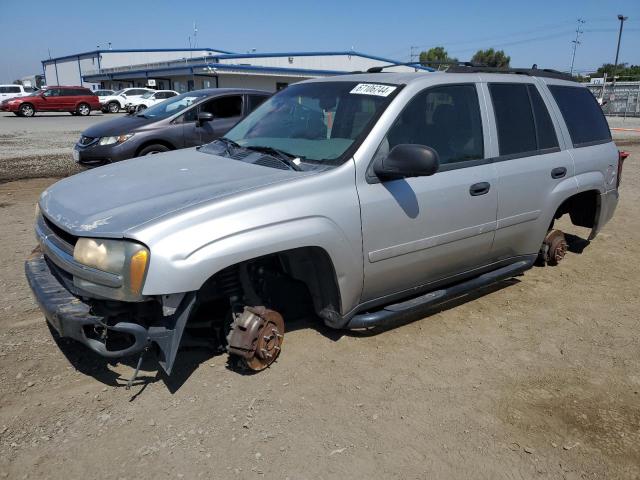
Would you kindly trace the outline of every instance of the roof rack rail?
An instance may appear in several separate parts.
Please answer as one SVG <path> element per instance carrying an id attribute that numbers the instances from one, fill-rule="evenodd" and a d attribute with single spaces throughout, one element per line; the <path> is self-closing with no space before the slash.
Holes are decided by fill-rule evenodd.
<path id="1" fill-rule="evenodd" d="M 399 66 L 411 66 L 418 67 L 425 70 L 434 70 L 429 66 L 434 65 L 465 65 L 470 67 L 481 66 L 470 62 L 446 61 L 430 61 L 425 63 L 417 62 L 404 62 L 392 63 L 385 65 L 372 67 L 367 69 L 367 73 L 381 73 L 384 69 Z"/>
<path id="2" fill-rule="evenodd" d="M 538 69 L 536 64 L 531 68 L 501 68 L 478 65 L 468 65 L 463 66 L 459 65 L 449 67 L 446 71 L 448 73 L 491 73 L 514 74 L 518 74 L 539 77 L 543 77 L 567 80 L 574 80 L 570 74 L 551 69 Z"/>

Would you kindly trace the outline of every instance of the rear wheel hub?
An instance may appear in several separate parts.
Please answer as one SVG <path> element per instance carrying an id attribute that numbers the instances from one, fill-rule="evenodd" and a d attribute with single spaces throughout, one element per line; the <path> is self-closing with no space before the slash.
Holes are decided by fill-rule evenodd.
<path id="1" fill-rule="evenodd" d="M 551 230 L 545 238 L 544 243 L 546 249 L 545 259 L 548 265 L 556 265 L 565 257 L 568 247 L 564 233 L 559 230 Z"/>

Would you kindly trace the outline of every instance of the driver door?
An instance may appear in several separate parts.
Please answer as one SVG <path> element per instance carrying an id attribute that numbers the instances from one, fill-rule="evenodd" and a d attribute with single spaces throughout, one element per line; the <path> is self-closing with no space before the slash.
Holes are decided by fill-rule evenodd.
<path id="1" fill-rule="evenodd" d="M 364 267 L 364 287 L 361 302 L 368 301 L 414 289 L 413 288 L 460 274 L 490 263 L 491 248 L 496 226 L 497 197 L 496 176 L 493 165 L 485 160 L 485 146 L 489 141 L 485 110 L 481 108 L 476 84 L 434 86 L 416 94 L 400 114 L 382 142 L 374 158 L 386 155 L 397 144 L 419 144 L 431 147 L 439 153 L 440 168 L 434 175 L 385 181 L 377 180 L 370 165 L 366 180 L 359 182 L 358 191 L 361 203 Z"/>
<path id="2" fill-rule="evenodd" d="M 242 117 L 243 98 L 242 95 L 232 95 L 218 98 L 205 102 L 201 106 L 200 111 L 210 113 L 214 116 L 212 121 L 203 123 L 200 127 L 200 134 L 201 144 L 208 143 L 226 134 Z"/>
<path id="3" fill-rule="evenodd" d="M 61 89 L 52 88 L 46 90 L 43 94 L 43 100 L 38 104 L 37 109 L 43 111 L 54 111 L 62 109 L 62 93 Z"/>

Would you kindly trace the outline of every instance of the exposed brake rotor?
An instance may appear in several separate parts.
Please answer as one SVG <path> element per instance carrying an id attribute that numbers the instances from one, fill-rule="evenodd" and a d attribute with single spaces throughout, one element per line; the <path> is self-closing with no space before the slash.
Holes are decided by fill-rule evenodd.
<path id="1" fill-rule="evenodd" d="M 227 349 L 229 354 L 239 357 L 247 368 L 254 371 L 261 371 L 274 362 L 280 353 L 283 342 L 284 331 L 284 320 L 280 314 L 263 306 L 245 307 L 243 312 L 234 318 L 227 340 L 228 344 Z"/>
<path id="2" fill-rule="evenodd" d="M 558 264 L 565 256 L 568 249 L 568 245 L 564 233 L 559 230 L 551 230 L 545 238 L 544 243 L 546 252 L 545 253 L 545 259 L 548 264 L 553 266 Z"/>

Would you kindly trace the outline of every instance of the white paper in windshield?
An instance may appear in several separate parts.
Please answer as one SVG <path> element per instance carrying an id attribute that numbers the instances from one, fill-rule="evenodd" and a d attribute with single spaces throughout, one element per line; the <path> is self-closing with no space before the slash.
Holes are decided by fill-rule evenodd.
<path id="1" fill-rule="evenodd" d="M 398 87 L 394 86 L 376 84 L 364 83 L 360 83 L 353 88 L 350 92 L 351 94 L 372 95 L 386 97 L 394 91 Z"/>

